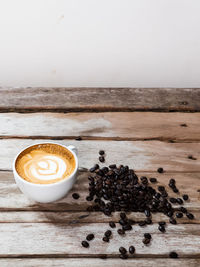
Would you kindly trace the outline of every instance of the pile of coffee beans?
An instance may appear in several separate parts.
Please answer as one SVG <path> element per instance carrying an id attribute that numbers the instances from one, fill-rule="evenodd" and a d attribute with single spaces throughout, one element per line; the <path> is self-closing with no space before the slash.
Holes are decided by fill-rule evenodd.
<path id="1" fill-rule="evenodd" d="M 89 193 L 85 200 L 93 202 L 93 205 L 89 206 L 87 210 L 90 211 L 98 211 L 103 212 L 106 216 L 111 216 L 113 212 L 120 212 L 120 218 L 118 222 L 121 227 L 117 229 L 117 233 L 122 236 L 128 231 L 132 230 L 133 225 L 137 223 L 139 226 L 144 227 L 145 225 L 152 224 L 152 214 L 157 212 L 162 213 L 169 217 L 169 223 L 173 224 L 177 224 L 176 218 L 181 218 L 184 216 L 192 220 L 195 216 L 183 207 L 184 201 L 188 201 L 189 197 L 185 194 L 181 197 L 170 197 L 165 187 L 159 184 L 155 190 L 156 183 L 158 183 L 157 179 L 152 177 L 148 179 L 146 176 L 138 177 L 132 168 L 123 165 L 117 166 L 114 164 L 100 168 L 98 164 L 95 164 L 90 170 L 90 174 L 88 178 L 89 182 Z M 145 214 L 145 219 L 141 221 L 137 222 L 128 218 L 126 212 L 141 212 Z M 169 182 L 169 188 L 175 193 L 179 193 L 175 179 L 171 178 Z M 149 245 L 151 241 L 151 233 L 145 233 L 142 241 L 144 245 Z M 120 254 L 120 258 L 124 259 L 128 258 L 127 249 L 121 246 L 119 249 Z M 103 242 L 109 242 L 112 234 L 111 230 L 107 230 L 102 238 Z M 166 229 L 166 222 L 162 221 L 158 223 L 158 229 L 161 233 L 165 233 Z M 99 161 L 104 163 L 104 150 L 99 150 Z M 130 254 L 135 254 L 135 247 L 131 246 L 128 250 Z M 177 258 L 178 254 L 175 252 L 171 252 L 168 257 Z M 109 223 L 110 228 L 116 228 L 115 222 L 111 221 Z M 83 241 L 81 246 L 89 247 L 88 241 Z M 159 167 L 157 171 L 160 173 L 164 172 L 163 168 Z M 180 207 L 174 209 L 173 204 L 179 205 Z M 152 183 L 154 187 L 151 186 Z"/>

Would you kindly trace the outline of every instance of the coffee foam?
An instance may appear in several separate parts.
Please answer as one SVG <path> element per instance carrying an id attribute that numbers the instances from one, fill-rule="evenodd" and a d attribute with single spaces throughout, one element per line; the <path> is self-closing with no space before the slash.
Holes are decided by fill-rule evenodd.
<path id="1" fill-rule="evenodd" d="M 36 145 L 28 148 L 21 153 L 18 157 L 16 161 L 16 170 L 21 177 L 26 180 L 33 183 L 41 184 L 45 184 L 54 183 L 62 180 L 70 176 L 74 170 L 76 165 L 74 156 L 70 151 L 63 147 L 55 144 L 42 144 L 40 145 Z"/>

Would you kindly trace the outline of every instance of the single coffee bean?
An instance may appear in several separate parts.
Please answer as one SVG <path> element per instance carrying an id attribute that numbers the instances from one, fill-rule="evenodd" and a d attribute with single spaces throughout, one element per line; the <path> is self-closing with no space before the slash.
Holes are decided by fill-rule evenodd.
<path id="1" fill-rule="evenodd" d="M 164 171 L 162 167 L 161 167 L 157 169 L 158 174 L 159 173 L 163 173 Z"/>
<path id="2" fill-rule="evenodd" d="M 172 216 L 169 220 L 170 223 L 173 224 L 177 224 L 176 218 L 175 220 Z"/>
<path id="3" fill-rule="evenodd" d="M 152 220 L 149 218 L 147 218 L 145 222 L 145 223 L 149 225 L 152 224 Z"/>
<path id="4" fill-rule="evenodd" d="M 192 219 L 190 220 L 194 219 L 194 215 L 191 213 L 186 213 L 186 217 L 187 215 L 188 219 Z"/>
<path id="5" fill-rule="evenodd" d="M 188 159 L 195 160 L 197 159 L 191 155 L 188 155 Z"/>
<path id="6" fill-rule="evenodd" d="M 187 194 L 184 194 L 182 197 L 184 201 L 187 201 L 189 198 Z"/>
<path id="7" fill-rule="evenodd" d="M 132 230 L 132 226 L 128 224 L 124 225 L 123 224 L 122 228 L 125 232 L 126 231 Z"/>
<path id="8" fill-rule="evenodd" d="M 105 154 L 104 150 L 100 150 L 99 153 L 99 155 L 104 155 Z"/>
<path id="9" fill-rule="evenodd" d="M 174 204 L 175 203 L 177 203 L 177 199 L 172 197 L 172 198 L 169 199 L 170 202 Z"/>
<path id="10" fill-rule="evenodd" d="M 88 234 L 86 238 L 87 240 L 88 241 L 92 241 L 90 240 L 94 239 L 94 234 Z"/>
<path id="11" fill-rule="evenodd" d="M 177 218 L 182 218 L 183 217 L 183 213 L 181 212 L 177 212 L 176 215 Z"/>
<path id="12" fill-rule="evenodd" d="M 150 243 L 150 239 L 146 238 L 144 238 L 142 242 L 146 245 Z"/>
<path id="13" fill-rule="evenodd" d="M 81 243 L 83 247 L 88 248 L 89 247 L 89 243 L 86 241 L 82 241 L 82 243 Z"/>
<path id="14" fill-rule="evenodd" d="M 165 226 L 166 224 L 167 223 L 162 221 L 158 223 L 160 226 Z"/>
<path id="15" fill-rule="evenodd" d="M 73 193 L 72 196 L 74 199 L 79 199 L 80 195 L 77 193 Z"/>
<path id="16" fill-rule="evenodd" d="M 121 254 L 118 256 L 122 259 L 127 259 L 128 257 L 128 255 L 126 254 Z"/>
<path id="17" fill-rule="evenodd" d="M 120 247 L 119 250 L 120 253 L 122 254 L 126 254 L 127 252 L 127 251 L 124 247 Z"/>
<path id="18" fill-rule="evenodd" d="M 181 205 L 182 203 L 183 205 L 183 200 L 180 198 L 175 199 L 177 200 L 177 203 Z"/>
<path id="19" fill-rule="evenodd" d="M 141 221 L 137 224 L 142 227 L 146 225 L 146 221 Z"/>
<path id="20" fill-rule="evenodd" d="M 104 235 L 107 237 L 110 237 L 112 233 L 110 230 L 107 230 Z"/>
<path id="21" fill-rule="evenodd" d="M 111 228 L 115 228 L 116 226 L 116 225 L 112 220 L 110 223 L 109 221 L 109 225 Z"/>
<path id="22" fill-rule="evenodd" d="M 116 168 L 116 164 L 112 164 L 110 165 L 109 166 L 110 169 L 115 169 Z"/>
<path id="23" fill-rule="evenodd" d="M 151 215 L 150 210 L 145 210 L 144 212 L 146 216 L 146 217 L 150 217 Z"/>
<path id="24" fill-rule="evenodd" d="M 86 199 L 88 201 L 92 201 L 93 199 L 93 197 L 89 196 L 87 196 Z"/>
<path id="25" fill-rule="evenodd" d="M 174 216 L 173 215 L 173 211 L 171 209 L 168 213 L 167 211 L 167 216 L 170 217 Z"/>
<path id="26" fill-rule="evenodd" d="M 145 233 L 144 236 L 145 238 L 150 239 L 151 239 L 151 234 L 149 233 Z"/>
<path id="27" fill-rule="evenodd" d="M 164 233 L 165 231 L 165 227 L 163 225 L 159 225 L 158 229 L 159 229 L 160 232 Z"/>
<path id="28" fill-rule="evenodd" d="M 120 213 L 120 218 L 124 220 L 126 218 L 126 214 L 123 212 Z"/>
<path id="29" fill-rule="evenodd" d="M 157 179 L 155 178 L 151 178 L 149 179 L 151 183 L 157 183 Z"/>
<path id="30" fill-rule="evenodd" d="M 135 252 L 135 247 L 134 246 L 130 246 L 129 248 L 129 252 L 130 254 L 134 254 Z"/>
<path id="31" fill-rule="evenodd" d="M 171 184 L 175 185 L 176 182 L 175 179 L 171 178 L 169 182 L 169 184 Z"/>
<path id="32" fill-rule="evenodd" d="M 79 136 L 74 139 L 77 141 L 81 141 L 83 139 L 81 138 L 83 137 Z"/>
<path id="33" fill-rule="evenodd" d="M 175 187 L 173 188 L 172 189 L 174 193 L 178 193 L 180 191 Z"/>
<path id="34" fill-rule="evenodd" d="M 180 207 L 180 211 L 183 213 L 187 213 L 187 209 L 184 207 Z"/>
<path id="35" fill-rule="evenodd" d="M 104 161 L 105 163 L 105 158 L 102 156 L 100 156 L 99 159 L 99 161 L 103 163 Z"/>
<path id="36" fill-rule="evenodd" d="M 109 242 L 109 237 L 105 236 L 101 239 L 105 242 Z"/>
<path id="37" fill-rule="evenodd" d="M 124 235 L 125 233 L 126 232 L 122 229 L 118 229 L 117 231 L 119 235 Z"/>
<path id="38" fill-rule="evenodd" d="M 158 186 L 158 191 L 162 192 L 165 191 L 165 187 L 163 186 Z"/>
<path id="39" fill-rule="evenodd" d="M 170 252 L 169 255 L 170 258 L 178 258 L 178 254 L 177 253 L 173 251 L 174 252 Z"/>

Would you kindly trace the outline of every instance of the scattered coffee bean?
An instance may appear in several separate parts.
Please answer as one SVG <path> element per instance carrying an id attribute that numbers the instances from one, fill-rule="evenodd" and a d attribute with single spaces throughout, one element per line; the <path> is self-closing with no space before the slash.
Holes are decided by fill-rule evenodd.
<path id="1" fill-rule="evenodd" d="M 171 178 L 169 182 L 169 184 L 174 185 L 175 185 L 176 182 L 175 179 Z"/>
<path id="2" fill-rule="evenodd" d="M 173 224 L 177 224 L 176 218 L 175 220 L 172 216 L 169 220 L 170 223 Z"/>
<path id="3" fill-rule="evenodd" d="M 128 257 L 128 255 L 126 254 L 121 254 L 118 256 L 122 259 L 127 259 Z"/>
<path id="4" fill-rule="evenodd" d="M 151 239 L 151 234 L 149 233 L 145 233 L 144 236 L 145 238 L 150 239 Z"/>
<path id="5" fill-rule="evenodd" d="M 175 187 L 172 188 L 172 189 L 174 193 L 178 193 L 180 191 Z"/>
<path id="6" fill-rule="evenodd" d="M 122 254 L 126 254 L 127 252 L 127 251 L 124 247 L 120 247 L 119 250 L 120 253 Z"/>
<path id="7" fill-rule="evenodd" d="M 101 239 L 105 242 L 109 242 L 109 238 L 106 236 L 105 236 Z"/>
<path id="8" fill-rule="evenodd" d="M 72 196 L 74 199 L 79 199 L 80 195 L 77 193 L 73 193 Z"/>
<path id="9" fill-rule="evenodd" d="M 187 201 L 189 198 L 187 194 L 184 194 L 182 197 L 184 201 Z"/>
<path id="10" fill-rule="evenodd" d="M 188 155 L 188 159 L 195 160 L 197 159 L 191 155 Z"/>
<path id="11" fill-rule="evenodd" d="M 160 226 L 165 226 L 166 224 L 167 223 L 163 221 L 158 223 Z"/>
<path id="12" fill-rule="evenodd" d="M 130 254 L 134 254 L 135 252 L 135 247 L 134 246 L 130 246 L 129 248 L 129 252 Z"/>
<path id="13" fill-rule="evenodd" d="M 177 212 L 176 215 L 177 218 L 182 218 L 183 217 L 183 213 L 181 212 Z"/>
<path id="14" fill-rule="evenodd" d="M 165 187 L 163 186 L 158 186 L 158 191 L 162 192 L 165 191 Z"/>
<path id="15" fill-rule="evenodd" d="M 92 241 L 90 240 L 94 239 L 94 234 L 88 234 L 86 238 L 87 240 L 88 241 Z"/>
<path id="16" fill-rule="evenodd" d="M 170 202 L 174 204 L 175 203 L 177 203 L 177 199 L 172 197 L 172 198 L 169 199 Z"/>
<path id="17" fill-rule="evenodd" d="M 141 227 L 142 227 L 146 225 L 146 221 L 141 221 L 137 224 Z"/>
<path id="18" fill-rule="evenodd" d="M 83 139 L 81 138 L 83 137 L 79 136 L 74 139 L 77 141 L 81 141 Z"/>
<path id="19" fill-rule="evenodd" d="M 82 241 L 82 243 L 81 243 L 83 247 L 88 248 L 89 247 L 89 243 L 86 241 Z"/>
<path id="20" fill-rule="evenodd" d="M 149 179 L 151 183 L 157 183 L 157 179 L 155 178 L 151 178 Z"/>
<path id="21" fill-rule="evenodd" d="M 110 223 L 109 221 L 109 225 L 111 228 L 115 228 L 116 226 L 116 225 L 112 220 Z"/>
<path id="22" fill-rule="evenodd" d="M 180 207 L 180 211 L 183 213 L 187 213 L 187 209 L 184 207 Z"/>
<path id="23" fill-rule="evenodd" d="M 105 163 L 105 158 L 102 156 L 100 156 L 99 159 L 99 161 L 103 163 L 104 161 Z"/>
<path id="24" fill-rule="evenodd" d="M 164 171 L 162 167 L 161 167 L 157 169 L 158 174 L 159 173 L 163 173 Z"/>
<path id="25" fill-rule="evenodd" d="M 160 232 L 164 233 L 165 231 L 165 227 L 163 225 L 159 225 L 158 229 L 159 229 Z"/>
<path id="26" fill-rule="evenodd" d="M 145 222 L 145 223 L 149 225 L 152 224 L 152 220 L 149 218 L 147 218 Z"/>
<path id="27" fill-rule="evenodd" d="M 144 212 L 146 216 L 146 217 L 150 217 L 151 215 L 151 214 L 150 210 L 145 210 Z"/>
<path id="28" fill-rule="evenodd" d="M 175 252 L 170 252 L 169 255 L 170 258 L 178 258 L 178 254 Z"/>
<path id="29" fill-rule="evenodd" d="M 150 243 L 150 239 L 146 238 L 144 238 L 142 242 L 146 245 Z"/>
<path id="30" fill-rule="evenodd" d="M 124 225 L 123 224 L 122 228 L 125 232 L 126 231 L 132 230 L 132 226 L 128 224 Z"/>
<path id="31" fill-rule="evenodd" d="M 126 232 L 122 229 L 118 229 L 117 231 L 119 235 L 124 235 L 125 233 Z"/>
<path id="32" fill-rule="evenodd" d="M 191 213 L 186 213 L 186 216 L 189 217 L 187 218 L 191 220 L 194 219 L 194 215 Z"/>
<path id="33" fill-rule="evenodd" d="M 187 127 L 187 124 L 183 123 L 184 124 L 180 124 L 181 127 Z"/>
<path id="34" fill-rule="evenodd" d="M 110 237 L 112 233 L 110 230 L 107 230 L 104 235 L 107 237 Z"/>
<path id="35" fill-rule="evenodd" d="M 179 205 L 183 204 L 183 200 L 181 198 L 177 198 L 176 200 L 178 204 L 181 204 Z"/>
<path id="36" fill-rule="evenodd" d="M 93 199 L 93 197 L 89 196 L 87 196 L 86 199 L 88 201 L 92 201 Z"/>
<path id="37" fill-rule="evenodd" d="M 126 219 L 126 214 L 123 212 L 120 213 L 120 217 L 122 220 Z"/>
<path id="38" fill-rule="evenodd" d="M 104 150 L 100 150 L 99 153 L 99 155 L 104 155 L 105 154 Z"/>

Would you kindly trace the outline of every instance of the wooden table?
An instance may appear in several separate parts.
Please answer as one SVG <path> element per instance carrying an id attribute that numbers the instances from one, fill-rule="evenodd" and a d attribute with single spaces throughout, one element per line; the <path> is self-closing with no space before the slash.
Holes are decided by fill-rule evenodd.
<path id="1" fill-rule="evenodd" d="M 57 88 L 0 88 L 0 189 L 0 240 L 1 244 L 0 255 L 0 266 L 69 266 L 90 266 L 94 267 L 111 266 L 200 266 L 200 109 L 200 89 L 139 89 Z M 180 192 L 190 194 L 190 201 L 184 205 L 195 214 L 195 220 L 179 219 L 179 225 L 167 225 L 167 231 L 164 235 L 158 231 L 156 223 L 143 228 L 136 225 L 130 233 L 124 238 L 119 236 L 114 228 L 112 241 L 106 244 L 102 242 L 103 233 L 108 229 L 110 218 L 98 212 L 86 212 L 88 204 L 85 199 L 88 187 L 87 183 L 88 169 L 97 162 L 99 149 L 104 149 L 106 153 L 106 164 L 116 163 L 129 165 L 134 168 L 138 175 L 156 176 L 162 185 L 167 186 L 169 178 L 175 178 Z M 45 140 L 54 141 L 65 145 L 73 144 L 79 149 L 80 169 L 77 183 L 67 197 L 55 203 L 47 204 L 36 203 L 26 198 L 19 190 L 14 182 L 12 170 L 12 162 L 14 157 L 19 150 L 28 145 Z M 118 259 L 118 248 L 122 245 L 126 247 L 132 244 L 137 248 L 135 256 L 125 261 Z M 96 235 L 89 249 L 81 248 L 81 242 L 87 234 L 92 232 Z M 152 232 L 152 244 L 147 247 L 142 244 L 143 232 Z M 174 250 L 179 253 L 179 259 L 168 259 L 168 253 Z M 169 220 L 163 214 L 155 214 L 152 221 Z M 134 213 L 129 216 L 136 220 L 141 220 L 145 215 L 138 213 Z M 71 196 L 73 192 L 80 192 L 80 200 L 74 200 Z M 164 167 L 165 174 L 156 173 L 158 167 Z M 118 221 L 119 214 L 115 213 L 112 219 Z M 76 136 L 82 136 L 82 141 L 75 141 Z M 191 155 L 196 159 L 189 159 L 187 155 Z"/>

